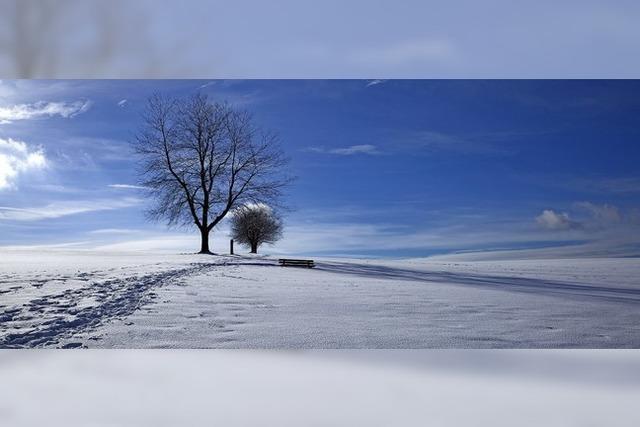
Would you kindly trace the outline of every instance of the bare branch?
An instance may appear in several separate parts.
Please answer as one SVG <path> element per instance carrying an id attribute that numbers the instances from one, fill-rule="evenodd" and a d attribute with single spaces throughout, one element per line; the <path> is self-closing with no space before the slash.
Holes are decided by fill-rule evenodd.
<path id="1" fill-rule="evenodd" d="M 256 253 L 259 246 L 265 243 L 274 243 L 282 237 L 282 221 L 275 211 L 268 206 L 263 204 L 249 204 L 237 208 L 233 211 L 231 235 L 233 239 L 239 243 L 250 247 L 252 253 Z"/>
<path id="2" fill-rule="evenodd" d="M 203 250 L 208 251 L 208 234 L 232 209 L 248 203 L 261 203 L 275 206 L 279 204 L 283 190 L 292 180 L 281 172 L 288 161 L 280 149 L 277 137 L 256 127 L 250 114 L 244 111 L 237 111 L 225 104 L 211 102 L 204 96 L 199 94 L 187 99 L 168 99 L 156 94 L 150 98 L 143 118 L 144 124 L 136 138 L 136 149 L 142 160 L 140 170 L 141 184 L 149 189 L 148 194 L 155 201 L 147 213 L 151 220 L 165 220 L 169 226 L 183 226 L 195 224 L 202 234 Z"/>

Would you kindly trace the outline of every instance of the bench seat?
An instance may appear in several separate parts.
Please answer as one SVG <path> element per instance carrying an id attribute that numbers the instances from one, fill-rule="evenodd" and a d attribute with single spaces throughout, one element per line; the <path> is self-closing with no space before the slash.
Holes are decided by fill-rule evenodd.
<path id="1" fill-rule="evenodd" d="M 313 260 L 288 259 L 279 259 L 279 264 L 284 267 L 287 266 L 293 266 L 302 267 L 313 268 L 315 265 Z"/>

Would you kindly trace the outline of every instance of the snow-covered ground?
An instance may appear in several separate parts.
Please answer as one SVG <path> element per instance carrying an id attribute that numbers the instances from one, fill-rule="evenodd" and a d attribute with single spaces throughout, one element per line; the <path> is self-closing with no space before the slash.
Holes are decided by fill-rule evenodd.
<path id="1" fill-rule="evenodd" d="M 424 259 L 388 260 L 318 259 L 315 269 L 283 268 L 268 257 L 247 257 L 60 251 L 4 250 L 0 257 L 0 347 L 187 348 L 488 348 L 640 347 L 640 260 L 635 258 L 514 261 L 480 261 L 468 262 Z"/>

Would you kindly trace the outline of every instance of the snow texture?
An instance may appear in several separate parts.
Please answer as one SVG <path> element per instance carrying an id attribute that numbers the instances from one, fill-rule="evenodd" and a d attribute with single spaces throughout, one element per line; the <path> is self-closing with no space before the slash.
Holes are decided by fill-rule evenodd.
<path id="1" fill-rule="evenodd" d="M 256 257 L 55 251 L 6 250 L 0 261 L 0 348 L 49 347 L 64 348 L 330 348 L 640 348 L 640 261 L 633 258 L 452 262 L 424 259 L 390 260 L 317 259 L 315 269 L 280 267 L 272 257 Z"/>

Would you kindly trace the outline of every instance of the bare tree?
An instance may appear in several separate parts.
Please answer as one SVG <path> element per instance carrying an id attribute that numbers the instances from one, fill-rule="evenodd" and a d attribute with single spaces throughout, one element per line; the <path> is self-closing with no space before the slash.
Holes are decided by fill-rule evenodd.
<path id="1" fill-rule="evenodd" d="M 136 139 L 136 149 L 142 160 L 141 171 L 141 185 L 147 188 L 154 203 L 147 213 L 151 220 L 166 220 L 169 226 L 195 225 L 201 236 L 200 253 L 209 253 L 209 233 L 233 209 L 241 205 L 252 203 L 278 204 L 283 188 L 291 181 L 282 171 L 287 162 L 281 150 L 276 136 L 257 127 L 248 112 L 233 109 L 229 105 L 211 102 L 204 96 L 199 94 L 187 99 L 167 99 L 157 94 L 149 99 L 143 126 Z"/>
<path id="2" fill-rule="evenodd" d="M 231 234 L 233 239 L 239 243 L 250 247 L 252 253 L 257 253 L 258 246 L 265 243 L 274 243 L 282 237 L 282 221 L 275 211 L 268 206 L 263 204 L 251 204 L 242 206 L 234 210 L 231 222 Z"/>

